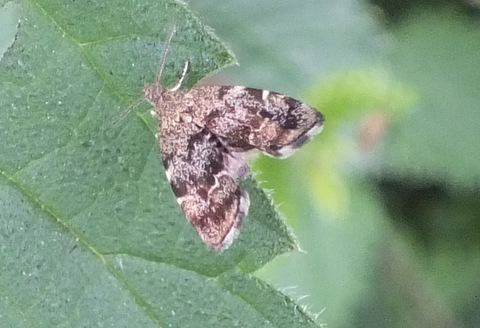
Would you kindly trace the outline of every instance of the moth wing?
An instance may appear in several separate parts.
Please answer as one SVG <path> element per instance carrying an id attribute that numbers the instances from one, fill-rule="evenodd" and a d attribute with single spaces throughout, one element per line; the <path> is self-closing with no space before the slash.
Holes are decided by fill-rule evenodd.
<path id="1" fill-rule="evenodd" d="M 219 86 L 218 95 L 219 100 L 211 114 L 206 116 L 204 126 L 213 133 L 222 138 L 222 140 L 231 151 L 242 153 L 256 148 L 271 156 L 280 157 L 287 157 L 295 150 L 300 147 L 323 129 L 324 116 L 315 109 L 297 100 L 278 93 L 257 89 L 234 86 Z"/>
<path id="2" fill-rule="evenodd" d="M 248 212 L 249 204 L 249 195 L 235 182 L 236 178 L 243 176 L 248 168 L 243 161 L 232 156 L 216 136 L 204 128 L 197 133 L 186 136 L 185 148 L 177 151 L 173 154 L 164 156 L 164 164 L 173 190 L 183 211 L 204 242 L 217 250 L 225 249 L 232 243 L 238 233 L 238 229 Z"/>

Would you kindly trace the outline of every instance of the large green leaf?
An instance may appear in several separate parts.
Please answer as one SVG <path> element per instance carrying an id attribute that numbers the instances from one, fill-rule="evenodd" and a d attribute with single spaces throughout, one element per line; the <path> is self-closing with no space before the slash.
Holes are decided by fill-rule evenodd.
<path id="1" fill-rule="evenodd" d="M 173 85 L 188 59 L 191 65 L 183 87 L 189 87 L 206 75 L 235 62 L 234 57 L 212 33 L 196 19 L 183 4 L 173 1 L 135 1 L 75 2 L 44 0 L 19 2 L 22 19 L 13 43 L 0 62 L 0 230 L 1 253 L 0 310 L 2 325 L 17 327 L 85 326 L 144 327 L 156 326 L 175 327 L 282 327 L 316 326 L 312 320 L 287 298 L 249 274 L 277 255 L 295 248 L 294 242 L 263 191 L 251 179 L 244 183 L 252 199 L 250 214 L 237 241 L 226 251 L 218 253 L 204 245 L 179 209 L 164 174 L 154 136 L 155 122 L 147 112 L 149 107 L 144 105 L 116 125 L 112 124 L 130 104 L 140 97 L 143 85 L 155 80 L 160 56 L 173 21 L 177 27 L 162 80 L 165 85 Z"/>

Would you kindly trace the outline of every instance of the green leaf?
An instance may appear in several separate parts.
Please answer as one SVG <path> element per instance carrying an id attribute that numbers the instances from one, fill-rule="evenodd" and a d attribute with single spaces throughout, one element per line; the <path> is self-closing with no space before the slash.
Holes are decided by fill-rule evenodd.
<path id="1" fill-rule="evenodd" d="M 0 263 L 2 267 L 0 309 L 2 325 L 17 327 L 87 326 L 146 327 L 314 327 L 314 322 L 286 297 L 249 275 L 277 255 L 293 249 L 296 245 L 265 194 L 252 179 L 244 182 L 252 201 L 249 216 L 238 239 L 230 249 L 218 254 L 204 245 L 179 208 L 166 180 L 154 134 L 156 122 L 147 113 L 149 106 L 143 105 L 116 125 L 112 124 L 126 108 L 141 97 L 143 85 L 155 80 L 165 41 L 175 19 L 177 31 L 172 42 L 162 81 L 166 87 L 176 82 L 186 60 L 191 64 L 183 87 L 190 87 L 207 75 L 235 62 L 234 57 L 215 36 L 181 3 L 173 1 L 113 1 L 93 3 L 45 0 L 19 2 L 22 19 L 14 42 L 0 61 L 0 136 Z"/>
<path id="2" fill-rule="evenodd" d="M 218 31 L 219 35 L 227 40 L 238 57 L 241 66 L 230 68 L 222 72 L 219 76 L 227 76 L 227 80 L 256 87 L 284 93 L 305 101 L 301 94 L 321 77 L 326 78 L 342 69 L 349 69 L 358 65 L 371 65 L 381 59 L 382 51 L 389 40 L 379 25 L 371 16 L 371 12 L 364 3 L 352 0 L 334 1 L 302 0 L 302 7 L 295 1 L 267 1 L 245 0 L 241 1 L 189 0 L 190 5 L 201 13 L 203 18 Z"/>
<path id="3" fill-rule="evenodd" d="M 480 66 L 478 60 L 478 52 L 480 45 L 477 28 L 474 24 L 465 21 L 458 15 L 426 12 L 421 14 L 414 15 L 396 31 L 397 44 L 391 55 L 392 64 L 396 74 L 412 87 L 419 97 L 413 113 L 396 122 L 390 131 L 381 153 L 382 162 L 381 167 L 387 175 L 390 174 L 397 178 L 426 183 L 437 183 L 470 188 L 479 184 L 480 138 L 480 103 L 477 83 L 480 79 Z"/>

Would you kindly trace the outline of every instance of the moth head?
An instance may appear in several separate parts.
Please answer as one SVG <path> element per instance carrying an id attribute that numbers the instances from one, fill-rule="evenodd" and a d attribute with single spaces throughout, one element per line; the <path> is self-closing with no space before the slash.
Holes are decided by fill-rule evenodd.
<path id="1" fill-rule="evenodd" d="M 155 105 L 161 102 L 162 96 L 164 92 L 164 88 L 158 84 L 148 84 L 144 86 L 143 91 L 146 100 L 152 104 Z"/>

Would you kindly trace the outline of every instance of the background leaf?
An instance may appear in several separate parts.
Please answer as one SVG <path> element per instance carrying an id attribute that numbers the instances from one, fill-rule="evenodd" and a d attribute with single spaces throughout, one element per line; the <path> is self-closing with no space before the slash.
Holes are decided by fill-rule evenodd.
<path id="1" fill-rule="evenodd" d="M 302 251 L 279 256 L 254 274 L 281 288 L 313 312 L 320 312 L 320 320 L 336 327 L 478 327 L 480 323 L 479 282 L 480 216 L 478 178 L 480 139 L 478 113 L 478 32 L 479 6 L 477 2 L 453 1 L 371 0 L 309 1 L 264 1 L 220 2 L 213 0 L 190 1 L 190 3 L 232 48 L 242 67 L 231 67 L 220 74 L 223 81 L 275 90 L 298 97 L 321 111 L 326 117 L 324 132 L 289 159 L 282 161 L 259 158 L 253 166 L 262 185 L 274 190 L 273 197 L 295 233 Z"/>
<path id="2" fill-rule="evenodd" d="M 0 60 L 9 47 L 14 43 L 19 21 L 21 17 L 21 13 L 20 8 L 18 4 L 13 2 L 9 2 L 4 6 L 0 8 L 0 29 L 2 32 L 0 35 Z"/>
<path id="3" fill-rule="evenodd" d="M 477 84 L 480 73 L 480 66 L 476 64 L 480 42 L 477 38 L 476 26 L 451 14 L 443 13 L 429 14 L 425 12 L 413 15 L 400 26 L 396 33 L 398 44 L 395 51 L 390 54 L 392 65 L 396 74 L 410 85 L 420 97 L 415 104 L 414 113 L 400 121 L 389 134 L 382 148 L 382 168 L 400 179 L 406 176 L 412 179 L 434 182 L 446 182 L 452 187 L 464 187 L 471 188 L 477 186 L 480 179 L 479 167 L 480 149 L 477 145 L 480 138 L 480 131 L 477 124 L 480 120 L 480 105 Z"/>
<path id="4" fill-rule="evenodd" d="M 177 27 L 162 80 L 164 85 L 172 85 L 177 79 L 187 59 L 191 65 L 183 86 L 190 87 L 204 76 L 235 62 L 234 57 L 212 33 L 181 3 L 173 1 L 113 1 L 92 3 L 45 0 L 20 2 L 22 20 L 14 42 L 0 62 L 0 136 L 0 235 L 2 275 L 0 280 L 2 321 L 16 327 L 87 326 L 146 327 L 154 326 L 183 327 L 231 327 L 239 324 L 243 327 L 314 327 L 313 321 L 285 296 L 248 274 L 279 254 L 294 248 L 294 242 L 263 191 L 251 180 L 244 183 L 252 199 L 250 215 L 234 245 L 222 254 L 212 251 L 203 244 L 178 207 L 163 172 L 154 135 L 156 122 L 146 113 L 150 106 L 143 106 L 116 126 L 112 124 L 130 104 L 140 97 L 143 85 L 155 80 L 160 55 L 174 18 Z"/>

